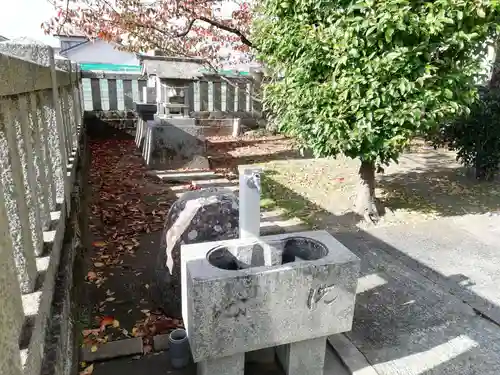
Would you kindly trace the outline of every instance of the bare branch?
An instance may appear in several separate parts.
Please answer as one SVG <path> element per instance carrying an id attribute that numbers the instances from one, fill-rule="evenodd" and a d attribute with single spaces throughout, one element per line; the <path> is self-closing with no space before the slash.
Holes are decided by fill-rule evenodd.
<path id="1" fill-rule="evenodd" d="M 239 37 L 242 43 L 252 48 L 253 46 L 252 42 L 239 30 L 235 28 L 228 26 L 216 21 L 209 18 L 203 16 L 199 16 L 191 20 L 188 25 L 186 30 L 182 32 L 177 34 L 176 37 L 183 37 L 187 35 L 191 29 L 194 23 L 198 20 L 205 22 L 211 25 L 220 29 L 234 34 Z"/>

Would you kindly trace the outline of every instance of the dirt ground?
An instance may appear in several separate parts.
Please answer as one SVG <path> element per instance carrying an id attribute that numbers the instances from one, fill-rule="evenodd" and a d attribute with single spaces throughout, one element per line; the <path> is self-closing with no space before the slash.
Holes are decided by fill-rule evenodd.
<path id="1" fill-rule="evenodd" d="M 290 216 L 295 216 L 312 225 L 337 230 L 349 230 L 373 226 L 351 211 L 357 180 L 358 161 L 343 157 L 335 159 L 303 159 L 294 148 L 292 142 L 280 136 L 272 136 L 262 137 L 248 136 L 237 140 L 230 137 L 219 138 L 211 144 L 210 153 L 216 167 L 233 169 L 239 164 L 259 164 L 264 167 L 263 184 L 263 207 L 269 209 L 280 207 L 285 208 Z M 468 214 L 494 212 L 500 210 L 500 185 L 496 183 L 479 183 L 470 179 L 465 169 L 456 162 L 454 153 L 443 149 L 436 150 L 420 141 L 416 141 L 408 151 L 401 156 L 398 164 L 394 163 L 385 168 L 384 173 L 377 175 L 377 187 L 376 194 L 385 212 L 377 226 L 410 224 L 445 216 L 455 216 Z"/>

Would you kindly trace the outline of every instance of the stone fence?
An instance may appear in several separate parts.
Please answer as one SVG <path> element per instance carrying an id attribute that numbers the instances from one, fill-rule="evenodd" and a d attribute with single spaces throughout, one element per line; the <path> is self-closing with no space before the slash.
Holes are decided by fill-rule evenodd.
<path id="1" fill-rule="evenodd" d="M 78 235 L 83 228 L 80 207 L 82 186 L 85 182 L 86 159 L 85 136 L 82 130 L 82 111 L 79 72 L 68 60 L 55 60 L 52 47 L 26 42 L 0 42 L 0 279 L 0 375 L 55 375 L 70 374 L 76 361 L 72 356 L 74 344 L 72 322 L 70 318 L 73 268 L 76 251 L 80 244 Z"/>
<path id="2" fill-rule="evenodd" d="M 147 84 L 147 78 L 135 73 L 122 73 L 82 71 L 82 98 L 85 111 L 131 111 L 135 108 L 133 102 L 143 101 L 143 89 Z M 187 92 L 189 107 L 189 112 L 251 112 L 255 110 L 260 111 L 260 105 L 252 99 L 253 84 L 251 79 L 232 79 L 222 80 L 216 77 L 206 76 L 208 77 L 193 82 L 187 86 Z M 157 98 L 159 103 L 163 103 L 167 86 L 163 84 L 158 89 L 159 94 Z M 230 85 L 227 81 L 234 81 Z"/>

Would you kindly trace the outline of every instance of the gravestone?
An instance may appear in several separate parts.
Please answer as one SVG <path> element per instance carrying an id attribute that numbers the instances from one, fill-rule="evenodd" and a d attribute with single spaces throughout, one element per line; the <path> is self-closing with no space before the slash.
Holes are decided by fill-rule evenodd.
<path id="1" fill-rule="evenodd" d="M 189 118 L 168 118 L 156 117 L 154 121 L 147 123 L 145 148 L 142 152 L 148 166 L 155 169 L 177 169 L 181 168 L 185 169 L 196 156 L 205 156 L 207 144 L 202 127 L 196 126 L 195 119 Z"/>
<path id="2" fill-rule="evenodd" d="M 162 308 L 171 316 L 180 317 L 181 313 L 180 294 L 180 252 L 182 244 L 190 244 L 238 238 L 239 232 L 238 220 L 239 216 L 239 206 L 238 199 L 234 193 L 227 189 L 208 189 L 186 192 L 175 202 L 170 209 L 165 222 L 160 251 L 156 264 L 155 297 Z"/>

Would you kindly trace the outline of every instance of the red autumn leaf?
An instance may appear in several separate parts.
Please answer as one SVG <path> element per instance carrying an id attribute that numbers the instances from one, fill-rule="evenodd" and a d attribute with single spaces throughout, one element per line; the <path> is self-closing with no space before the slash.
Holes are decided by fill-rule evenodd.
<path id="1" fill-rule="evenodd" d="M 100 329 L 103 330 L 108 326 L 112 326 L 115 320 L 113 316 L 105 316 L 101 318 L 100 323 Z"/>
<path id="2" fill-rule="evenodd" d="M 161 48 L 175 55 L 203 58 L 213 67 L 220 67 L 229 61 L 234 63 L 245 62 L 252 44 L 246 37 L 250 32 L 252 21 L 252 7 L 249 1 L 229 1 L 220 6 L 211 1 L 186 1 L 167 0 L 151 2 L 124 0 L 116 0 L 112 2 L 105 0 L 85 0 L 85 7 L 68 6 L 68 0 L 53 0 L 55 11 L 53 18 L 42 25 L 46 33 L 60 32 L 60 29 L 75 29 L 92 39 L 96 37 L 120 43 L 120 49 L 138 52 Z M 209 22 L 192 24 L 191 20 L 203 17 Z M 228 48 L 230 52 L 229 58 L 220 52 Z M 134 37 L 125 38 L 121 44 L 124 35 L 130 35 Z"/>
<path id="3" fill-rule="evenodd" d="M 172 329 L 177 328 L 177 326 L 172 319 L 166 319 L 162 320 L 158 320 L 153 323 L 154 328 L 156 333 L 161 333 Z"/>

